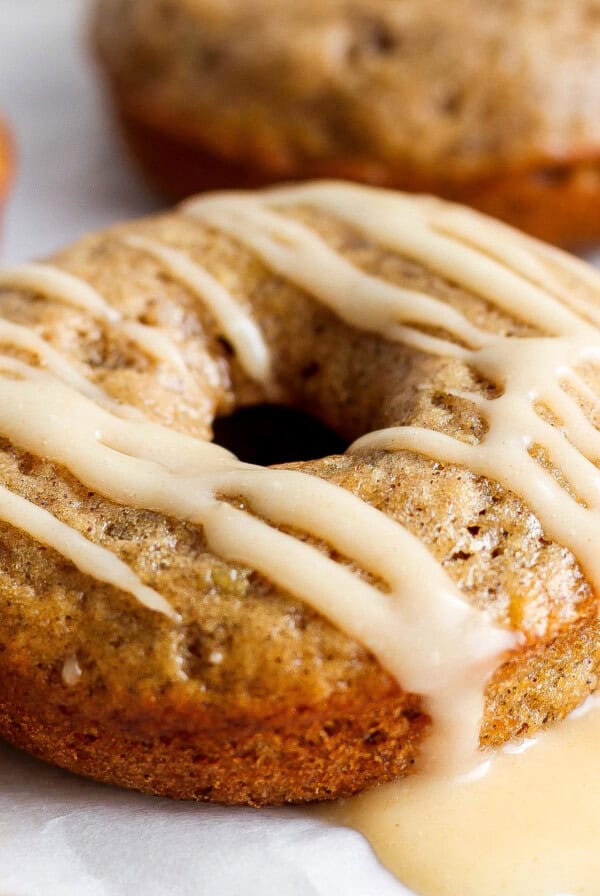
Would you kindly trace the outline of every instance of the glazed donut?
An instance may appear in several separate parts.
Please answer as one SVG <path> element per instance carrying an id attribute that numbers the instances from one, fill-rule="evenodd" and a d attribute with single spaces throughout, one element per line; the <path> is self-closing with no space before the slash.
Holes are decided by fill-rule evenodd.
<path id="1" fill-rule="evenodd" d="M 259 0 L 249 3 L 225 0 L 97 0 L 92 39 L 127 141 L 152 182 L 175 199 L 206 189 L 257 186 L 312 177 L 340 177 L 406 190 L 435 193 L 476 207 L 547 240 L 573 245 L 598 240 L 600 233 L 600 131 L 596 111 L 600 101 L 600 0 L 575 0 L 561 4 L 538 0 L 499 3 L 494 0 L 350 0 L 311 0 L 296 4 Z"/>
<path id="2" fill-rule="evenodd" d="M 599 659 L 597 592 L 600 562 L 594 535 L 599 506 L 600 277 L 586 264 L 471 211 L 438 200 L 325 181 L 261 192 L 206 194 L 167 214 L 93 234 L 45 263 L 8 269 L 0 275 L 0 615 L 0 735 L 41 758 L 100 780 L 168 796 L 257 805 L 334 798 L 404 774 L 422 762 L 461 765 L 478 745 L 493 746 L 562 718 L 596 687 Z M 244 463 L 210 439 L 213 422 L 239 408 L 265 403 L 307 411 L 352 444 L 344 453 L 269 468 Z"/>

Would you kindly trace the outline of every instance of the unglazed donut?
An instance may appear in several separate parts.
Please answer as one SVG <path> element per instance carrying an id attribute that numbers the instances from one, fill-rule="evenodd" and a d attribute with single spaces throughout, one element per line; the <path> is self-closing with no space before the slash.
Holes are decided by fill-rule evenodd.
<path id="1" fill-rule="evenodd" d="M 209 194 L 171 213 L 93 234 L 47 262 L 5 270 L 0 277 L 0 620 L 0 735 L 42 758 L 101 780 L 175 797 L 258 804 L 333 798 L 403 774 L 422 762 L 462 763 L 477 744 L 493 746 L 562 718 L 596 687 L 599 660 L 597 591 L 600 562 L 593 535 L 600 507 L 599 434 L 600 278 L 588 265 L 473 212 L 430 198 L 327 182 L 260 192 Z M 262 401 L 306 410 L 353 443 L 345 454 L 274 468 L 248 466 L 209 440 L 214 418 Z"/>
<path id="2" fill-rule="evenodd" d="M 13 174 L 14 163 L 13 159 L 14 155 L 12 142 L 8 127 L 0 117 L 0 214 L 9 189 Z"/>
<path id="3" fill-rule="evenodd" d="M 296 4 L 273 0 L 97 0 L 92 38 L 127 140 L 151 180 L 175 199 L 205 189 L 258 186 L 278 181 L 316 177 L 342 177 L 401 189 L 431 192 L 472 205 L 546 239 L 571 245 L 598 240 L 600 233 L 600 134 L 597 111 L 600 101 L 600 0 L 573 0 L 561 4 L 546 0 L 453 0 L 306 0 Z"/>

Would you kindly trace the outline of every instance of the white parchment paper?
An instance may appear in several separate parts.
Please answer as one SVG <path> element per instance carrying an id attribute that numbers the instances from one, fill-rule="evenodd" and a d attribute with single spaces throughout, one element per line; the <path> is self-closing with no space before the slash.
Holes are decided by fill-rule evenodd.
<path id="1" fill-rule="evenodd" d="M 4 896 L 225 896 L 400 896 L 406 892 L 375 860 L 366 841 L 352 830 L 324 826 L 295 810 L 269 810 L 231 809 L 170 801 L 98 785 L 43 764 L 5 745 L 0 748 L 0 893 Z"/>
<path id="2" fill-rule="evenodd" d="M 365 840 L 351 830 L 327 827 L 293 810 L 237 810 L 173 802 L 94 784 L 43 764 L 0 743 L 0 896 L 297 896 L 399 896 L 407 892 L 378 864 Z M 2 262 L 12 263 L 46 254 L 84 233 L 118 220 L 150 212 L 158 207 L 157 200 L 146 191 L 124 155 L 101 105 L 83 40 L 86 5 L 84 0 L 0 0 L 0 106 L 14 127 L 19 157 L 19 174 L 5 221 Z"/>

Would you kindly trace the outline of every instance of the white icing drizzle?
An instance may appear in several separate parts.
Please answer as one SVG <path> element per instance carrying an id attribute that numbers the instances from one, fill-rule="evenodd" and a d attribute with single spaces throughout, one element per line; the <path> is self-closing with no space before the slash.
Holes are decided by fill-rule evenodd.
<path id="1" fill-rule="evenodd" d="M 365 436 L 354 445 L 352 451 L 409 449 L 446 462 L 460 464 L 513 490 L 533 509 L 548 535 L 573 550 L 595 586 L 600 588 L 600 561 L 595 559 L 592 536 L 600 509 L 600 473 L 593 464 L 600 456 L 600 435 L 561 384 L 568 381 L 586 401 L 590 390 L 577 373 L 578 365 L 600 358 L 600 332 L 595 325 L 597 313 L 567 295 L 557 271 L 564 271 L 585 293 L 596 282 L 559 254 L 545 255 L 511 232 L 478 218 L 475 231 L 462 214 L 434 200 L 403 197 L 365 188 L 325 184 L 249 194 L 222 194 L 194 200 L 185 207 L 190 215 L 230 235 L 257 254 L 268 267 L 304 290 L 351 326 L 434 353 L 458 357 L 504 390 L 493 401 L 473 392 L 462 396 L 477 404 L 489 427 L 480 443 L 473 445 L 418 427 L 398 427 Z M 517 638 L 468 605 L 443 569 L 413 535 L 351 493 L 314 476 L 287 470 L 271 470 L 244 465 L 223 449 L 145 421 L 129 421 L 106 407 L 40 353 L 46 372 L 15 361 L 17 377 L 0 374 L 0 432 L 21 447 L 66 466 L 84 485 L 116 502 L 167 514 L 202 525 L 210 549 L 227 560 L 247 564 L 284 590 L 305 601 L 367 647 L 407 690 L 423 695 L 446 755 L 476 747 L 485 683 Z M 472 323 L 462 312 L 428 294 L 401 288 L 364 272 L 343 259 L 309 228 L 277 211 L 280 206 L 303 203 L 325 209 L 388 248 L 414 259 L 546 335 L 520 338 L 494 334 Z M 126 244 L 152 255 L 175 279 L 206 303 L 251 376 L 267 376 L 268 356 L 260 333 L 247 326 L 248 315 L 220 285 L 179 250 L 142 237 L 127 237 Z M 278 529 L 286 525 L 323 540 L 328 546 L 386 583 L 381 591 L 320 550 Z M 540 444 L 583 503 L 577 502 L 528 452 Z M 38 292 L 60 289 L 42 265 L 39 281 L 30 271 L 20 285 Z M 77 534 L 76 545 L 66 541 L 72 560 L 83 569 L 89 543 Z M 44 542 L 47 521 L 29 527 L 29 516 L 14 514 L 15 523 Z M 552 426 L 535 413 L 537 402 L 547 405 L 562 422 L 562 430 Z M 69 278 L 63 300 L 74 303 L 79 294 Z M 227 503 L 226 498 L 244 498 L 246 510 Z M 444 332 L 448 338 L 420 332 L 428 326 Z M 56 421 L 72 421 L 68 434 Z M 127 589 L 140 600 L 138 584 Z M 96 305 L 84 289 L 87 305 Z"/>
<path id="2" fill-rule="evenodd" d="M 264 382 L 269 374 L 269 364 L 268 351 L 262 333 L 250 315 L 230 294 L 219 281 L 194 262 L 184 253 L 154 240 L 136 235 L 125 237 L 124 242 L 131 247 L 141 250 L 155 259 L 174 279 L 180 283 L 209 308 L 223 333 L 235 350 L 238 360 L 247 373 L 256 380 Z"/>
<path id="3" fill-rule="evenodd" d="M 600 362 L 600 341 L 594 346 L 561 339 L 527 340 L 500 342 L 492 349 L 473 354 L 472 363 L 479 371 L 505 388 L 501 397 L 490 400 L 474 393 L 464 393 L 464 397 L 477 404 L 489 427 L 479 444 L 468 445 L 444 434 L 416 427 L 394 427 L 366 435 L 351 446 L 351 452 L 406 449 L 433 457 L 440 461 L 466 466 L 474 472 L 495 480 L 522 498 L 540 520 L 548 537 L 570 548 L 584 567 L 596 589 L 600 589 L 600 559 L 595 534 L 600 523 L 600 472 L 595 464 L 600 458 L 600 434 L 573 399 L 560 385 L 562 372 L 573 368 L 591 358 Z M 549 472 L 544 471 L 529 452 L 536 444 L 546 449 L 553 464 L 571 485 L 576 497 L 572 497 Z M 561 430 L 540 417 L 534 407 L 540 401 L 562 421 Z M 583 500 L 585 507 L 575 499 Z"/>
<path id="4" fill-rule="evenodd" d="M 145 607 L 165 614 L 172 618 L 177 618 L 173 609 L 162 596 L 142 583 L 129 567 L 109 551 L 84 538 L 79 532 L 59 520 L 44 509 L 12 492 L 4 486 L 0 486 L 0 519 L 27 533 L 42 544 L 52 548 L 72 562 L 79 570 L 96 579 L 132 595 Z M 63 424 L 61 418 L 55 418 L 54 426 Z"/>
<path id="5" fill-rule="evenodd" d="M 444 777 L 420 775 L 368 791 L 352 799 L 315 807 L 319 818 L 354 827 L 368 838 L 379 859 L 414 893 L 430 896 L 597 896 L 600 873 L 598 850 L 600 771 L 597 746 L 600 741 L 600 707 L 595 694 L 563 721 L 533 738 L 506 745 L 468 775 Z"/>
<path id="6" fill-rule="evenodd" d="M 89 313 L 96 320 L 101 321 L 115 332 L 119 332 L 126 336 L 155 361 L 171 366 L 179 373 L 186 373 L 187 369 L 179 348 L 163 330 L 133 321 L 124 320 L 119 311 L 113 307 L 86 281 L 63 270 L 47 264 L 28 264 L 0 271 L 0 288 L 27 290 L 46 299 L 50 298 L 56 301 Z"/>
<path id="7" fill-rule="evenodd" d="M 226 232 L 256 252 L 268 267 L 292 282 L 329 308 L 350 325 L 362 330 L 378 333 L 386 338 L 405 342 L 410 332 L 415 340 L 424 335 L 410 329 L 411 324 L 441 328 L 472 346 L 481 347 L 490 341 L 490 334 L 472 325 L 461 313 L 442 301 L 418 291 L 401 288 L 372 275 L 364 273 L 339 255 L 305 225 L 265 209 L 262 200 L 226 194 L 193 200 L 185 206 L 188 213 Z M 447 342 L 435 341 L 447 353 Z"/>
<path id="8" fill-rule="evenodd" d="M 487 333 L 476 343 L 468 321 L 461 315 L 450 326 L 443 316 L 432 319 L 430 305 L 414 293 L 410 322 L 422 325 L 435 323 L 473 347 L 460 350 L 461 359 L 503 390 L 501 397 L 490 400 L 473 391 L 461 395 L 479 407 L 489 427 L 479 444 L 470 445 L 439 432 L 412 426 L 391 428 L 363 436 L 348 450 L 352 452 L 407 449 L 446 462 L 464 466 L 503 485 L 520 496 L 537 515 L 548 535 L 573 551 L 600 592 L 600 560 L 592 534 L 600 518 L 600 472 L 595 464 L 600 458 L 600 434 L 560 383 L 569 378 L 581 395 L 587 387 L 574 371 L 586 361 L 600 360 L 600 332 L 591 320 L 600 316 L 591 303 L 583 308 L 568 307 L 562 283 L 535 253 L 538 245 L 487 219 L 434 199 L 400 196 L 382 191 L 332 183 L 269 190 L 264 195 L 222 194 L 194 199 L 185 206 L 188 212 L 219 227 L 259 253 L 266 262 L 333 308 L 347 292 L 356 295 L 364 275 L 358 272 L 343 279 L 332 278 L 324 298 L 318 277 L 299 277 L 293 253 L 284 265 L 276 245 L 278 236 L 288 246 L 310 242 L 305 227 L 262 208 L 307 203 L 337 216 L 380 244 L 413 259 L 488 301 L 492 306 L 553 336 L 519 338 Z M 377 286 L 369 291 L 370 304 L 361 293 L 360 314 L 368 316 L 385 336 L 378 313 L 387 310 L 385 291 Z M 528 452 L 540 444 L 586 506 L 582 506 Z M 562 431 L 537 415 L 536 402 L 544 403 L 563 423 Z M 456 356 L 454 343 L 438 339 L 428 350 Z M 600 295 L 600 280 L 592 274 L 584 280 L 588 293 L 591 284 Z M 579 273 L 579 264 L 564 265 L 571 278 Z M 551 259 L 560 270 L 563 254 L 553 252 Z M 324 278 L 333 269 L 324 262 L 319 277 Z"/>
<path id="9" fill-rule="evenodd" d="M 453 238 L 463 240 L 502 263 L 514 272 L 526 278 L 552 295 L 559 297 L 562 301 L 595 326 L 600 326 L 600 308 L 596 308 L 587 301 L 578 301 L 577 288 L 582 289 L 589 298 L 589 290 L 596 292 L 600 289 L 600 275 L 596 269 L 574 256 L 569 255 L 527 235 L 514 230 L 507 225 L 460 206 L 448 205 L 429 222 L 436 230 Z M 551 268 L 555 264 L 563 277 L 557 277 Z"/>
<path id="10" fill-rule="evenodd" d="M 45 340 L 31 329 L 12 322 L 0 319 L 0 344 L 23 350 L 35 355 L 52 374 L 81 393 L 102 405 L 110 408 L 120 415 L 138 418 L 142 416 L 138 409 L 115 401 L 103 390 L 88 380 L 69 362 Z M 27 366 L 15 363 L 18 359 L 7 357 L 0 353 L 0 366 L 5 370 L 11 369 L 17 372 L 23 372 Z"/>
<path id="11" fill-rule="evenodd" d="M 44 297 L 50 297 L 62 304 L 66 304 L 78 309 L 86 311 L 94 318 L 107 320 L 116 323 L 121 320 L 121 315 L 116 309 L 112 308 L 96 290 L 83 280 L 61 269 L 48 264 L 36 264 L 32 263 L 11 268 L 0 271 L 0 286 L 3 288 L 28 291 Z"/>
<path id="12" fill-rule="evenodd" d="M 120 503 L 161 512 L 202 525 L 210 548 L 226 559 L 248 564 L 284 590 L 307 601 L 353 637 L 361 641 L 406 688 L 426 696 L 436 723 L 436 742 L 443 742 L 446 756 L 452 748 L 462 755 L 476 746 L 483 686 L 503 653 L 516 643 L 512 634 L 496 626 L 464 602 L 448 576 L 415 537 L 354 495 L 319 478 L 292 471 L 269 470 L 240 463 L 228 452 L 218 446 L 178 434 L 156 424 L 120 419 L 46 374 L 38 372 L 20 382 L 0 376 L 0 431 L 21 447 L 65 465 L 84 485 Z M 385 579 L 391 591 L 386 595 L 317 549 L 272 527 L 285 524 L 324 538 L 334 548 Z M 256 511 L 267 516 L 268 523 L 217 499 L 216 495 L 244 496 Z M 67 418 L 74 423 L 68 435 L 55 422 Z"/>
<path id="13" fill-rule="evenodd" d="M 75 367 L 39 335 L 29 328 L 9 321 L 0 319 L 0 344 L 24 350 L 37 356 L 47 369 L 60 379 L 69 384 L 82 393 L 99 400 L 105 400 L 104 393 L 77 371 Z"/>
<path id="14" fill-rule="evenodd" d="M 331 183 L 276 189 L 266 193 L 263 201 L 275 207 L 292 203 L 313 205 L 338 217 L 378 243 L 416 261 L 486 300 L 493 306 L 519 320 L 556 335 L 588 336 L 596 339 L 599 331 L 576 310 L 564 305 L 567 295 L 563 289 L 556 295 L 556 280 L 549 271 L 540 277 L 536 256 L 531 249 L 529 259 L 522 250 L 523 235 L 488 218 L 430 197 L 413 197 L 379 190 Z M 579 262 L 552 249 L 554 262 L 582 281 Z M 228 208 L 241 201 L 239 197 L 224 194 L 205 200 L 218 206 L 221 201 Z M 186 206 L 192 214 L 204 216 L 204 199 L 193 200 Z M 588 289 L 600 290 L 597 274 L 593 272 L 583 280 Z M 549 248 L 531 239 L 531 244 L 544 256 Z M 600 320 L 600 312 L 588 304 L 585 308 L 588 314 Z M 474 246 L 459 241 L 466 232 L 471 236 Z M 474 222 L 467 228 L 464 221 L 472 214 Z M 541 281 L 542 288 L 535 283 Z"/>
<path id="15" fill-rule="evenodd" d="M 127 336 L 150 357 L 160 364 L 165 364 L 184 377 L 188 376 L 188 369 L 181 351 L 176 344 L 164 330 L 134 321 L 123 321 L 119 326 L 120 332 Z"/>

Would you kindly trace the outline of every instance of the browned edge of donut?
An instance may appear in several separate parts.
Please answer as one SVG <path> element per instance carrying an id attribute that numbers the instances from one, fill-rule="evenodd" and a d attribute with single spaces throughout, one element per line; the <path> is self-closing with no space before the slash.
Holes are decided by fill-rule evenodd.
<path id="1" fill-rule="evenodd" d="M 64 688 L 56 674 L 49 676 L 42 670 L 7 669 L 3 657 L 0 687 L 0 737 L 44 760 L 93 779 L 171 798 L 202 800 L 231 804 L 269 805 L 322 800 L 351 795 L 360 789 L 407 774 L 415 760 L 417 745 L 428 719 L 419 710 L 418 699 L 403 696 L 385 674 L 379 674 L 366 684 L 369 696 L 341 692 L 312 706 L 273 706 L 271 716 L 258 715 L 250 709 L 224 712 L 219 708 L 191 702 L 183 705 L 164 693 L 159 700 L 152 696 L 124 694 L 117 701 L 102 694 L 87 694 L 83 700 L 76 687 Z"/>
<path id="2" fill-rule="evenodd" d="M 376 670 L 357 692 L 336 694 L 318 704 L 306 706 L 273 706 L 271 716 L 253 714 L 251 710 L 223 713 L 220 707 L 175 701 L 168 692 L 160 695 L 81 693 L 77 686 L 65 689 L 58 670 L 36 667 L 34 658 L 7 655 L 4 651 L 0 681 L 0 737 L 51 763 L 100 781 L 174 798 L 207 800 L 229 804 L 273 805 L 344 797 L 412 772 L 427 721 L 416 698 L 403 694 L 382 670 Z M 595 689 L 600 671 L 600 628 L 594 607 L 590 615 L 565 628 L 550 642 L 539 641 L 519 650 L 500 668 L 488 688 L 481 743 L 497 746 L 513 736 L 523 736 L 563 717 Z"/>
<path id="3" fill-rule="evenodd" d="M 196 139 L 192 139 L 164 125 L 149 121 L 115 94 L 119 122 L 127 144 L 149 182 L 165 196 L 178 200 L 195 193 L 216 189 L 255 188 L 279 182 L 315 178 L 344 178 L 407 191 L 429 193 L 469 205 L 549 242 L 572 248 L 585 248 L 600 240 L 600 152 L 588 158 L 569 161 L 539 161 L 526 170 L 508 172 L 462 183 L 424 178 L 402 170 L 395 170 L 361 160 L 345 159 L 324 160 L 307 163 L 295 170 L 286 172 L 220 156 Z"/>
<path id="4" fill-rule="evenodd" d="M 7 198 L 14 177 L 15 167 L 15 150 L 13 140 L 9 129 L 5 122 L 0 117 L 0 217 L 4 209 L 4 204 Z"/>

